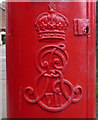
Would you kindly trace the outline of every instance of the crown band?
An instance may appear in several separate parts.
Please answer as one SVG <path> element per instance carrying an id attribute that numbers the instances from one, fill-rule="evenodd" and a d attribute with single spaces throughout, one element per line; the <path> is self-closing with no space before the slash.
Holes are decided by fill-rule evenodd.
<path id="1" fill-rule="evenodd" d="M 39 40 L 44 39 L 52 39 L 52 38 L 56 39 L 56 38 L 60 39 L 65 40 L 65 34 L 63 33 L 54 33 L 50 32 L 52 33 L 39 33 Z"/>

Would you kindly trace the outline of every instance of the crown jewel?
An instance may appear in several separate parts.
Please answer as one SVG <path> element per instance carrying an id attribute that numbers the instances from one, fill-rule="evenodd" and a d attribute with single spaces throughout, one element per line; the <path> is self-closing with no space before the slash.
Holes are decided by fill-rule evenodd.
<path id="1" fill-rule="evenodd" d="M 49 12 L 41 13 L 43 14 L 39 15 L 35 23 L 36 30 L 38 31 L 38 35 L 40 40 L 43 39 L 56 38 L 64 40 L 65 38 L 65 31 L 66 31 L 68 26 L 68 22 L 65 16 L 59 13 L 57 13 L 55 12 L 56 8 L 55 4 L 50 3 L 49 6 Z"/>

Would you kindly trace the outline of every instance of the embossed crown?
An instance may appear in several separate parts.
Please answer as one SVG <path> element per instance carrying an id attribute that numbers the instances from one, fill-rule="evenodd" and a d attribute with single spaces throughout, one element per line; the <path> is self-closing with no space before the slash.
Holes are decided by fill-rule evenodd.
<path id="1" fill-rule="evenodd" d="M 64 40 L 65 38 L 65 31 L 66 31 L 68 26 L 68 22 L 65 16 L 59 13 L 57 13 L 55 12 L 56 6 L 54 4 L 50 3 L 49 6 L 49 12 L 46 12 L 39 15 L 35 23 L 36 30 L 38 31 L 38 36 L 40 40 L 43 39 L 56 38 Z"/>

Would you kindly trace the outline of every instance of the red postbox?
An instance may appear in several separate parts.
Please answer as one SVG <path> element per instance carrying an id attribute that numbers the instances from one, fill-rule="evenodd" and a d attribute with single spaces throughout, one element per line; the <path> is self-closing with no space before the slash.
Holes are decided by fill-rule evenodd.
<path id="1" fill-rule="evenodd" d="M 96 46 L 95 37 L 95 2 L 59 2 L 7 2 L 7 35 L 6 39 L 7 55 L 7 114 L 8 118 L 96 118 L 96 112 L 95 108 L 96 98 L 95 89 L 96 91 L 95 82 L 96 69 L 95 58 L 95 50 L 96 52 L 95 44 Z"/>

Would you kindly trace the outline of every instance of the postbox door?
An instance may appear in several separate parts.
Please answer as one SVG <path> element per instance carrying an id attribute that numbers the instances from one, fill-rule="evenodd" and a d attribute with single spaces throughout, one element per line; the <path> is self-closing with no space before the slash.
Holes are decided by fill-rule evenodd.
<path id="1" fill-rule="evenodd" d="M 7 42 L 6 40 L 7 48 L 7 101 L 8 105 L 7 110 L 8 114 L 8 118 L 70 118 L 94 118 L 96 113 L 95 112 L 95 28 L 94 3 L 86 2 L 24 2 L 8 2 L 7 5 L 8 12 L 7 13 Z"/>

